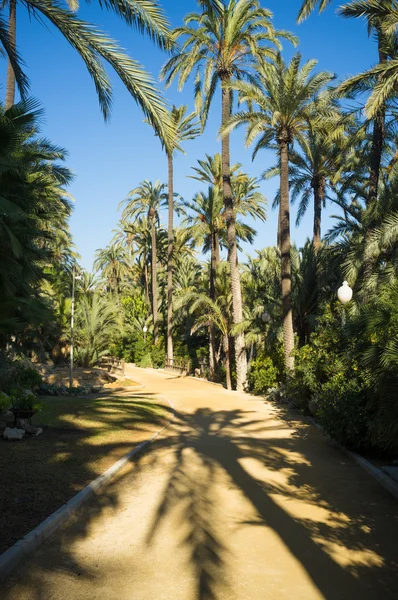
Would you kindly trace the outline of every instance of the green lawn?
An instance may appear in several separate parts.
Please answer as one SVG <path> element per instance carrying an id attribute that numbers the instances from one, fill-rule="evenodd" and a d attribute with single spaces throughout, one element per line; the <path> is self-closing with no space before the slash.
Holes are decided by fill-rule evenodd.
<path id="1" fill-rule="evenodd" d="M 0 554 L 73 496 L 77 492 L 134 447 L 136 443 L 148 438 L 166 422 L 167 410 L 165 406 L 145 396 L 110 396 L 104 397 L 87 398 L 45 397 L 43 410 L 34 417 L 32 423 L 43 428 L 43 433 L 37 437 L 26 436 L 21 442 L 7 442 L 0 439 Z"/>

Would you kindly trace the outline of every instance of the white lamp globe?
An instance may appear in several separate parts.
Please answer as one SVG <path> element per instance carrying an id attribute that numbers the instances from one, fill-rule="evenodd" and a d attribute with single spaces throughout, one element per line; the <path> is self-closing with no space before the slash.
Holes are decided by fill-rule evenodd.
<path id="1" fill-rule="evenodd" d="M 143 328 L 143 332 L 146 333 L 148 329 L 147 328 L 145 325 Z"/>
<path id="2" fill-rule="evenodd" d="M 264 323 L 269 323 L 271 319 L 271 317 L 268 312 L 265 311 L 261 316 L 262 319 Z"/>
<path id="3" fill-rule="evenodd" d="M 353 291 L 350 287 L 347 281 L 344 281 L 341 287 L 339 288 L 337 293 L 339 301 L 343 304 L 347 304 L 351 300 L 353 295 Z"/>

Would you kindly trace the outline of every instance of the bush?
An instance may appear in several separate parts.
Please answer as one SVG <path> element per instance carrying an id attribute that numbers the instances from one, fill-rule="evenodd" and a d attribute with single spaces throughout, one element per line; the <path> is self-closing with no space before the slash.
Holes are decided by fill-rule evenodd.
<path id="1" fill-rule="evenodd" d="M 4 392 L 0 392 L 0 413 L 5 412 L 10 408 L 11 404 L 11 400 L 9 396 L 5 393 Z"/>
<path id="2" fill-rule="evenodd" d="M 248 377 L 250 390 L 257 394 L 262 395 L 267 393 L 268 389 L 273 387 L 278 383 L 279 375 L 278 369 L 275 366 L 271 358 L 265 354 L 261 354 L 256 359 L 251 362 L 251 366 Z"/>
<path id="3" fill-rule="evenodd" d="M 294 399 L 297 406 L 305 410 L 313 396 L 320 393 L 325 385 L 335 376 L 344 375 L 346 379 L 350 378 L 352 371 L 358 366 L 346 356 L 340 353 L 339 349 L 344 347 L 344 343 L 341 337 L 341 325 L 334 321 L 330 315 L 325 315 L 318 324 L 318 333 L 312 335 L 310 343 L 295 350 L 295 367 L 294 378 L 287 382 L 287 395 Z"/>
<path id="4" fill-rule="evenodd" d="M 38 411 L 42 409 L 42 404 L 33 393 L 27 393 L 23 391 L 15 390 L 10 396 L 11 403 L 13 409 L 28 410 L 33 410 Z"/>
<path id="5" fill-rule="evenodd" d="M 151 355 L 150 353 L 146 353 L 142 358 L 139 364 L 140 367 L 145 368 L 151 368 L 153 367 Z"/>
<path id="6" fill-rule="evenodd" d="M 151 354 L 153 366 L 156 368 L 163 368 L 165 363 L 165 359 L 166 355 L 163 337 L 158 342 L 158 343 L 152 346 Z"/>
<path id="7" fill-rule="evenodd" d="M 370 414 L 367 408 L 367 392 L 366 388 L 359 378 L 352 378 L 347 380 L 341 375 L 333 378 L 323 386 L 321 393 L 316 395 L 314 399 L 317 409 L 317 416 L 325 432 L 338 442 L 352 449 L 359 450 L 368 448 L 371 444 L 371 421 Z"/>
<path id="8" fill-rule="evenodd" d="M 42 377 L 34 368 L 26 366 L 21 362 L 13 361 L 9 361 L 5 362 L 2 362 L 0 374 L 0 389 L 9 395 L 12 390 L 21 390 L 28 389 L 34 391 L 36 391 L 42 383 Z"/>

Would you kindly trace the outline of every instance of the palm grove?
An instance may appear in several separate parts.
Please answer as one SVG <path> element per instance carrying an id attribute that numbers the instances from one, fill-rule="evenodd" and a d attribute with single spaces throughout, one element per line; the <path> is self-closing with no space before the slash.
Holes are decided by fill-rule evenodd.
<path id="1" fill-rule="evenodd" d="M 398 2 L 361 0 L 335 6 L 342 18 L 365 19 L 375 44 L 375 66 L 345 81 L 318 68 L 316 60 L 303 61 L 298 51 L 288 63 L 283 58 L 283 45 L 297 46 L 299 40 L 289 32 L 274 28 L 272 13 L 257 0 L 198 0 L 197 12 L 190 13 L 174 31 L 159 3 L 140 0 L 112 0 L 101 4 L 166 52 L 158 83 L 111 38 L 78 17 L 76 2 L 64 7 L 49 0 L 10 1 L 0 20 L 0 39 L 9 61 L 5 102 L 0 115 L 1 190 L 0 339 L 7 362 L 22 356 L 50 357 L 56 363 L 65 362 L 68 353 L 72 270 L 82 273 L 77 285 L 76 336 L 77 361 L 91 367 L 106 353 L 146 367 L 183 362 L 203 375 L 228 387 L 287 398 L 293 405 L 315 414 L 327 432 L 348 446 L 392 451 L 398 448 L 398 344 L 397 277 L 398 223 L 395 191 L 398 187 L 396 108 Z M 71 205 L 67 189 L 73 175 L 64 165 L 66 151 L 40 136 L 40 108 L 30 95 L 30 86 L 18 48 L 18 12 L 27 8 L 51 22 L 80 55 L 93 79 L 105 120 L 110 115 L 112 90 L 105 64 L 113 68 L 143 112 L 146 121 L 156 134 L 168 171 L 168 181 L 135 181 L 120 202 L 121 218 L 108 247 L 97 251 L 93 275 L 81 270 L 68 227 Z M 176 152 L 189 152 L 189 145 L 208 125 L 208 117 L 219 103 L 221 119 L 213 139 L 220 138 L 219 153 L 196 157 L 187 176 L 195 182 L 196 192 L 189 198 L 179 196 L 174 184 Z M 275 198 L 269 199 L 278 211 L 277 245 L 262 240 L 264 247 L 244 261 L 241 244 L 254 242 L 256 223 L 266 220 L 266 200 L 260 190 L 261 179 L 276 177 L 280 185 Z M 235 162 L 230 141 L 236 128 L 242 127 L 260 172 L 252 178 Z M 290 206 L 297 202 L 297 226 L 307 211 L 313 213 L 313 235 L 301 249 L 291 243 Z M 160 91 L 160 83 L 192 89 L 193 109 L 185 105 L 168 107 Z M 298 14 L 299 23 L 317 10 L 326 10 L 329 1 L 305 0 Z M 353 301 L 344 309 L 337 301 L 336 290 L 345 278 L 354 290 Z M 333 227 L 323 233 L 322 218 L 327 203 L 335 214 Z M 275 165 L 261 167 L 263 149 L 273 152 Z M 21 99 L 15 103 L 16 86 Z"/>

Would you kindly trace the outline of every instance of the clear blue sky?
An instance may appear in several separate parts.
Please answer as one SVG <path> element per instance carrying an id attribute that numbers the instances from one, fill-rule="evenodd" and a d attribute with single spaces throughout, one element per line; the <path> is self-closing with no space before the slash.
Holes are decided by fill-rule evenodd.
<path id="1" fill-rule="evenodd" d="M 114 86 L 114 105 L 111 121 L 105 125 L 99 108 L 94 86 L 79 57 L 57 31 L 50 24 L 45 28 L 34 19 L 30 19 L 24 7 L 19 4 L 18 25 L 18 42 L 31 82 L 32 95 L 40 100 L 45 110 L 43 134 L 69 151 L 68 165 L 77 177 L 69 190 L 76 200 L 71 222 L 71 230 L 84 267 L 91 270 L 95 250 L 108 244 L 119 217 L 117 204 L 143 179 L 167 181 L 167 165 L 159 143 L 143 120 L 142 114 L 116 76 L 112 75 Z M 263 0 L 263 5 L 273 11 L 275 26 L 293 31 L 300 39 L 299 49 L 304 59 L 317 58 L 319 69 L 333 71 L 340 78 L 359 72 L 375 62 L 376 51 L 374 41 L 368 38 L 364 22 L 343 19 L 334 13 L 340 3 L 336 0 L 322 16 L 314 14 L 301 26 L 295 24 L 301 0 Z M 94 2 L 79 9 L 79 17 L 94 23 L 118 40 L 131 56 L 140 61 L 156 77 L 167 56 L 153 46 L 151 42 L 130 29 L 114 16 L 100 10 Z M 175 190 L 189 199 L 201 184 L 187 178 L 191 166 L 206 153 L 212 154 L 220 150 L 217 134 L 220 119 L 219 100 L 217 95 L 205 133 L 200 138 L 186 144 L 186 156 L 180 155 L 175 160 Z M 270 152 L 260 152 L 253 163 L 250 150 L 243 149 L 243 131 L 232 134 L 231 155 L 233 162 L 242 162 L 245 171 L 252 175 L 258 175 L 276 160 Z M 270 208 L 278 181 L 261 182 L 261 190 L 269 201 L 268 222 L 256 225 L 258 232 L 254 246 L 244 248 L 245 252 L 276 243 L 276 213 Z M 180 25 L 184 15 L 197 7 L 195 0 L 163 0 L 163 5 L 174 27 Z M 174 86 L 165 92 L 170 103 L 187 104 L 193 111 L 192 86 L 189 82 L 180 94 Z M 311 210 L 299 228 L 295 228 L 293 208 L 292 237 L 297 244 L 302 244 L 312 231 L 312 214 Z M 294 50 L 286 41 L 283 54 L 288 60 Z M 323 232 L 330 226 L 331 220 L 325 215 Z M 5 63 L 3 59 L 2 67 L 5 82 Z M 328 207 L 326 213 L 334 212 L 333 207 Z"/>

